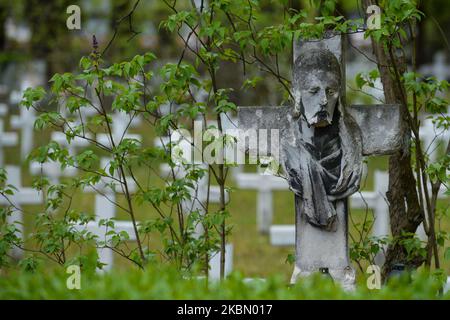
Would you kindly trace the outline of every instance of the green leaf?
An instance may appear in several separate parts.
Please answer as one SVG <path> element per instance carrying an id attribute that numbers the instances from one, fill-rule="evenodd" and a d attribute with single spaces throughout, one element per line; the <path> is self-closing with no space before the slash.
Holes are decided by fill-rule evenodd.
<path id="1" fill-rule="evenodd" d="M 358 73 L 356 76 L 355 80 L 356 84 L 359 89 L 363 89 L 361 88 L 366 84 L 366 80 L 363 78 L 362 73 Z"/>
<path id="2" fill-rule="evenodd" d="M 444 254 L 444 259 L 446 260 L 450 260 L 450 247 L 447 247 Z"/>

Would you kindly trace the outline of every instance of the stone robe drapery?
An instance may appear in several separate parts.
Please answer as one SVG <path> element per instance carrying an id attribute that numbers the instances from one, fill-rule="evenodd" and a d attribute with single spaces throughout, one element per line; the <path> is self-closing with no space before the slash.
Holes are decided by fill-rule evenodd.
<path id="1" fill-rule="evenodd" d="M 296 202 L 299 206 L 300 214 L 304 214 L 310 224 L 328 231 L 336 231 L 336 201 L 344 199 L 358 190 L 361 174 L 361 159 L 362 149 L 360 131 L 353 119 L 342 107 L 338 102 L 331 125 L 323 128 L 315 128 L 311 143 L 299 138 L 283 146 L 284 158 L 284 169 L 291 188 L 297 197 Z M 290 124 L 299 127 L 293 129 L 301 132 L 307 122 L 300 117 L 296 122 Z"/>

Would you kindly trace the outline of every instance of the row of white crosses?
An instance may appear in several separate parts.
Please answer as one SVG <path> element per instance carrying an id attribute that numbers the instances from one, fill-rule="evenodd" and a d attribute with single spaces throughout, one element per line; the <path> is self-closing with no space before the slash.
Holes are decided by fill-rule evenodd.
<path id="1" fill-rule="evenodd" d="M 208 193 L 208 174 L 205 174 L 195 185 L 191 192 L 191 200 L 187 199 L 183 201 L 182 209 L 184 214 L 187 215 L 191 212 L 197 211 L 201 214 L 205 214 L 205 205 L 207 201 Z M 183 158 L 187 160 L 191 158 L 194 151 L 191 142 L 186 138 L 180 136 L 177 132 L 173 132 L 170 137 L 161 137 L 155 139 L 155 146 L 162 148 L 167 148 L 170 142 L 172 146 L 172 153 L 178 153 Z M 209 279 L 216 280 L 220 278 L 220 252 L 216 252 L 211 255 L 210 262 Z M 226 244 L 225 251 L 225 275 L 228 275 L 232 270 L 233 260 L 233 248 L 232 244 Z M 209 203 L 218 203 L 220 200 L 220 190 L 218 186 L 210 186 Z M 174 161 L 177 164 L 173 171 L 175 178 L 182 178 L 186 173 L 180 158 L 180 162 Z M 166 164 L 162 164 L 160 171 L 165 176 L 170 176 L 173 170 Z M 196 226 L 195 236 L 200 236 L 203 232 L 202 224 Z M 205 164 L 199 165 L 204 169 L 208 169 Z M 225 195 L 225 201 L 228 201 L 228 192 Z"/>
<path id="2" fill-rule="evenodd" d="M 20 130 L 20 155 L 23 161 L 31 151 L 34 145 L 34 123 L 36 119 L 36 113 L 33 108 L 27 109 L 24 107 L 19 107 L 19 115 L 15 115 L 11 116 L 11 127 L 16 130 Z M 19 106 L 26 88 L 34 88 L 41 85 L 44 85 L 46 77 L 46 63 L 42 60 L 38 60 L 32 62 L 28 68 L 30 71 L 26 73 L 21 77 L 19 90 L 13 90 L 10 95 L 10 104 L 14 107 Z"/>
<path id="3" fill-rule="evenodd" d="M 115 217 L 115 194 L 110 188 L 106 187 L 105 178 L 94 188 L 102 194 L 97 194 L 95 198 L 95 211 L 97 214 L 97 218 L 95 222 L 90 222 L 86 227 L 90 229 L 100 237 L 105 235 L 105 230 L 98 226 L 98 221 L 102 218 L 107 219 Z M 70 166 L 62 170 L 60 163 L 51 161 L 42 164 L 35 162 L 30 163 L 30 173 L 33 175 L 41 175 L 47 177 L 52 185 L 58 184 L 61 177 L 72 177 L 76 175 L 77 169 Z M 13 198 L 13 203 L 24 204 L 33 204 L 42 202 L 42 194 L 38 198 L 32 194 L 32 188 L 22 188 L 17 177 L 20 172 L 19 168 L 13 168 L 7 167 L 8 179 L 12 179 L 10 183 L 18 187 L 19 191 L 17 192 L 18 198 Z M 64 133 L 60 132 L 52 132 L 51 140 L 68 149 L 71 156 L 76 155 L 76 149 L 89 146 L 89 141 L 76 137 L 69 144 Z M 27 127 L 33 129 L 34 117 L 24 109 L 21 109 L 21 116 L 17 118 L 12 118 L 12 122 L 15 122 L 18 127 L 20 123 Z M 104 270 L 109 270 L 113 264 L 113 255 L 111 250 L 100 248 L 99 253 L 100 261 L 106 264 Z M 115 230 L 118 232 L 126 230 L 130 236 L 130 240 L 133 240 L 134 234 L 131 222 L 124 221 L 120 221 L 115 224 Z M 122 118 L 112 116 L 116 121 L 113 125 L 113 132 L 119 132 L 115 128 L 123 129 L 124 125 L 121 122 Z M 11 221 L 22 221 L 22 217 L 20 212 L 16 210 L 11 217 Z M 21 154 L 27 154 L 31 145 L 21 149 Z M 88 112 L 83 112 L 84 120 L 93 114 Z M 0 205 L 9 205 L 9 203 L 2 203 L 6 201 L 5 198 Z M 106 159 L 102 159 L 102 164 L 106 165 Z M 3 134 L 2 136 L 11 139 L 10 136 Z M 129 186 L 133 191 L 133 184 Z M 23 133 L 22 138 L 28 135 Z M 28 129 L 21 132 L 28 132 Z M 137 135 L 132 138 L 139 138 Z M 88 190 L 93 191 L 94 187 Z M 100 135 L 100 139 L 104 139 Z"/>
<path id="4" fill-rule="evenodd" d="M 19 137 L 16 132 L 5 132 L 5 124 L 2 118 L 8 115 L 9 109 L 7 103 L 0 103 L 0 168 L 5 168 L 7 175 L 7 179 L 6 183 L 15 187 L 14 194 L 6 197 L 0 196 L 0 206 L 7 206 L 11 208 L 11 214 L 7 219 L 7 223 L 14 224 L 17 229 L 17 236 L 23 240 L 25 239 L 24 232 L 23 206 L 40 204 L 43 200 L 43 194 L 29 187 L 22 186 L 21 169 L 19 166 L 5 165 L 4 160 L 4 148 L 9 147 L 15 147 L 18 143 Z M 21 159 L 24 159 L 26 155 L 30 152 L 33 146 L 33 130 L 35 117 L 34 110 L 30 109 L 20 108 L 20 114 L 11 116 L 11 128 L 21 131 L 20 148 L 21 146 Z M 19 105 L 25 89 L 42 84 L 45 72 L 45 65 L 41 62 L 36 62 L 31 69 L 37 68 L 36 72 L 31 72 L 24 74 L 21 78 L 20 90 L 12 91 L 9 98 L 9 103 L 14 106 Z M 22 251 L 17 248 L 13 248 L 12 255 L 18 258 L 22 255 Z"/>

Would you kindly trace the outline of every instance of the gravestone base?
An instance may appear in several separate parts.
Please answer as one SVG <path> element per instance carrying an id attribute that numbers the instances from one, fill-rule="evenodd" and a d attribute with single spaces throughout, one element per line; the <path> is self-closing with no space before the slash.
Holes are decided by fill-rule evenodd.
<path id="1" fill-rule="evenodd" d="M 299 277 L 308 276 L 319 271 L 320 268 L 328 268 L 330 274 L 334 281 L 341 284 L 344 290 L 353 290 L 355 287 L 355 271 L 351 265 L 348 254 L 348 248 L 347 231 L 348 227 L 347 214 L 347 201 L 336 201 L 337 224 L 336 231 L 327 231 L 316 227 L 310 224 L 306 219 L 305 215 L 300 212 L 299 200 L 296 196 L 296 217 L 297 221 L 296 236 L 296 262 L 293 274 L 291 278 L 291 283 L 294 284 Z"/>
<path id="2" fill-rule="evenodd" d="M 355 290 L 355 281 L 356 275 L 355 270 L 350 266 L 348 266 L 343 269 L 329 269 L 329 272 L 334 282 L 339 283 L 345 291 L 351 291 Z M 319 272 L 319 270 L 317 269 L 306 271 L 308 270 L 302 270 L 297 266 L 295 266 L 293 274 L 291 278 L 291 284 L 295 284 L 299 278 L 303 277 L 307 277 Z"/>

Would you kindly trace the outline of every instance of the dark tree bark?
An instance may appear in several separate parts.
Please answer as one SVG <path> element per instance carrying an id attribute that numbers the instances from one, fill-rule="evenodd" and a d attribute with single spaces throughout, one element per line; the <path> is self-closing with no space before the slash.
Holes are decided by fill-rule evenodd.
<path id="1" fill-rule="evenodd" d="M 5 23 L 7 18 L 8 12 L 8 8 L 5 3 L 0 3 L 0 51 L 4 51 L 6 46 L 6 36 Z"/>
<path id="2" fill-rule="evenodd" d="M 427 42 L 426 35 L 426 23 L 425 19 L 423 19 L 417 22 L 417 35 L 415 48 L 416 52 L 416 65 L 419 66 L 424 64 L 427 63 L 427 56 L 426 47 L 427 49 L 426 40 Z M 425 12 L 425 10 L 423 2 L 419 2 L 419 10 L 423 12 Z"/>
<path id="3" fill-rule="evenodd" d="M 400 104 L 402 106 L 401 111 L 401 126 L 408 138 L 405 142 L 405 146 L 403 150 L 396 153 L 389 158 L 389 187 L 386 195 L 389 203 L 389 209 L 390 223 L 392 236 L 396 239 L 404 238 L 402 234 L 406 233 L 410 233 L 414 234 L 423 220 L 424 216 L 423 208 L 421 208 L 416 187 L 416 181 L 411 163 L 411 156 L 409 146 L 411 128 L 408 119 L 409 113 L 406 103 L 406 92 L 404 87 L 399 80 L 399 76 L 406 70 L 406 63 L 392 52 L 385 52 L 383 45 L 372 39 L 372 45 L 380 73 L 386 103 Z M 406 248 L 396 241 L 388 246 L 385 263 L 382 270 L 382 275 L 384 280 L 395 264 L 399 263 L 403 264 L 408 268 L 416 268 L 421 265 L 425 260 L 421 257 L 408 258 Z M 364 12 L 368 6 L 376 2 L 372 0 L 363 0 Z"/>

